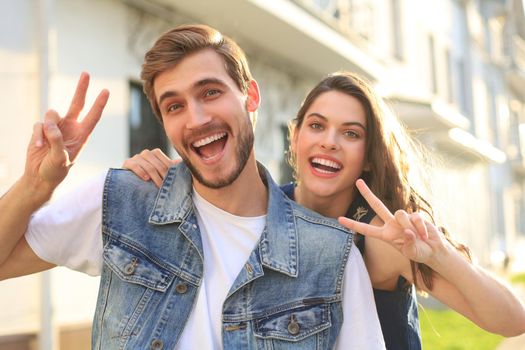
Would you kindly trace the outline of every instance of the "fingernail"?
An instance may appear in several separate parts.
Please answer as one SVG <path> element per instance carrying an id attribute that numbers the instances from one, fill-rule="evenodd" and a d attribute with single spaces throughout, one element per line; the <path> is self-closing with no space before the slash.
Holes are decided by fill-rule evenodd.
<path id="1" fill-rule="evenodd" d="M 41 139 L 37 139 L 39 140 L 36 140 L 35 145 L 38 149 L 39 148 L 43 146 L 43 143 Z"/>

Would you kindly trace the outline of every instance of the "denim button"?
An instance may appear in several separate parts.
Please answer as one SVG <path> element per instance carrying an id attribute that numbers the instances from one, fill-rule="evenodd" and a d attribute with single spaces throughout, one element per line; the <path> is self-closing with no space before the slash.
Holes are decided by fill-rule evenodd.
<path id="1" fill-rule="evenodd" d="M 126 275 L 130 275 L 134 273 L 135 269 L 135 268 L 138 264 L 138 260 L 137 258 L 133 258 L 131 262 L 127 264 L 124 268 L 124 272 Z"/>
<path id="2" fill-rule="evenodd" d="M 176 292 L 180 294 L 183 294 L 187 292 L 187 285 L 183 283 L 180 283 L 176 285 Z"/>
<path id="3" fill-rule="evenodd" d="M 295 315 L 292 315 L 289 323 L 287 328 L 289 333 L 292 335 L 296 335 L 299 333 L 300 329 L 300 327 L 296 320 Z"/>
<path id="4" fill-rule="evenodd" d="M 195 224 L 193 224 L 192 227 L 193 229 L 197 229 L 197 225 Z"/>
<path id="5" fill-rule="evenodd" d="M 124 272 L 126 275 L 130 275 L 134 272 L 135 268 L 135 266 L 131 263 L 129 263 L 129 264 L 125 266 L 124 271 Z"/>
<path id="6" fill-rule="evenodd" d="M 161 350 L 163 347 L 163 342 L 160 340 L 158 339 L 156 339 L 152 341 L 151 345 L 151 349 L 154 350 Z"/>

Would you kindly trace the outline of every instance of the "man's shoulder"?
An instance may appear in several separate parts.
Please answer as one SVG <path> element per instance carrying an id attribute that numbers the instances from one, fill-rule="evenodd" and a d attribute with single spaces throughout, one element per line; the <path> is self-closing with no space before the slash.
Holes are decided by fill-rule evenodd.
<path id="1" fill-rule="evenodd" d="M 152 181 L 146 181 L 142 179 L 130 170 L 117 168 L 110 168 L 107 173 L 105 184 L 106 189 L 114 188 L 123 187 L 130 191 L 135 190 L 151 190 L 158 191 L 158 189 Z"/>
<path id="2" fill-rule="evenodd" d="M 279 193 L 279 195 L 274 195 L 274 202 L 270 204 L 270 213 L 273 214 L 270 219 L 274 219 L 288 221 L 287 216 L 290 215 L 297 226 L 301 231 L 307 231 L 322 230 L 335 231 L 345 235 L 353 233 L 352 232 L 338 223 L 336 219 L 326 217 L 314 211 L 302 206 L 293 200 L 293 192 L 294 184 L 290 183 L 279 187 L 278 191 L 271 191 L 275 194 Z"/>
<path id="3" fill-rule="evenodd" d="M 339 232 L 346 235 L 353 232 L 339 224 L 337 220 L 332 218 L 326 217 L 314 211 L 300 205 L 294 201 L 290 200 L 289 201 L 293 211 L 294 218 L 297 223 L 301 223 L 310 227 L 312 227 L 316 230 L 323 230 L 334 231 Z"/>

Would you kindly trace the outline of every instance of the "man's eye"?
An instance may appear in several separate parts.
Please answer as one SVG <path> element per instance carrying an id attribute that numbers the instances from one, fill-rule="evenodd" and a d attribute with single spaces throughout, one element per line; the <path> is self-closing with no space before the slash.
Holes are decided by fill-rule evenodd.
<path id="1" fill-rule="evenodd" d="M 220 90 L 214 89 L 210 89 L 205 92 L 205 96 L 209 97 L 214 96 L 220 94 Z"/>
<path id="2" fill-rule="evenodd" d="M 179 104 L 172 104 L 167 107 L 167 112 L 171 112 L 175 111 L 181 107 L 181 105 Z"/>

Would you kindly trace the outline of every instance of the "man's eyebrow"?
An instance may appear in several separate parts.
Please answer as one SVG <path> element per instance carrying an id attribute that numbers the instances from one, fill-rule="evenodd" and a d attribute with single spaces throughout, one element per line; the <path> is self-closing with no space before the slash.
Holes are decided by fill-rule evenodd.
<path id="1" fill-rule="evenodd" d="M 178 94 L 178 93 L 174 91 L 165 91 L 159 98 L 158 104 L 159 106 L 163 103 L 161 102 L 166 99 L 171 97 L 179 95 Z"/>
<path id="2" fill-rule="evenodd" d="M 345 122 L 341 125 L 348 126 L 358 126 L 362 128 L 365 132 L 367 130 L 365 126 L 362 123 L 353 121 L 351 122 Z M 321 114 L 316 112 L 311 112 L 307 117 L 307 118 L 311 117 L 315 117 L 325 120 L 323 121 L 328 121 L 328 118 Z"/>
<path id="3" fill-rule="evenodd" d="M 194 87 L 200 87 L 205 85 L 210 84 L 227 85 L 226 84 L 223 80 L 216 78 L 204 78 L 194 83 Z"/>
<path id="4" fill-rule="evenodd" d="M 217 78 L 205 78 L 198 81 L 193 84 L 192 88 L 196 88 L 204 86 L 210 84 L 216 84 L 224 86 L 227 84 L 222 80 Z M 159 98 L 158 104 L 161 105 L 163 100 L 164 100 L 171 97 L 177 96 L 180 94 L 176 91 L 171 90 L 163 93 Z"/>

